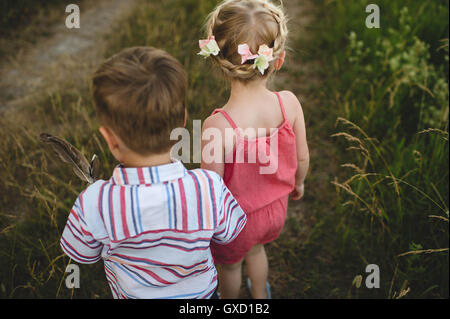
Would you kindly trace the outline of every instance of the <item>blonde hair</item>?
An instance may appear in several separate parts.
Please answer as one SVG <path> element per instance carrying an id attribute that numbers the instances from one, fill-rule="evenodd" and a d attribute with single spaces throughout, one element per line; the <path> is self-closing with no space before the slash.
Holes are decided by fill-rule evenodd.
<path id="1" fill-rule="evenodd" d="M 129 148 L 139 154 L 145 155 L 161 153 L 169 149 L 176 141 L 170 141 L 170 134 L 173 129 L 184 125 L 185 113 L 185 103 L 187 88 L 187 76 L 181 63 L 164 51 L 150 47 L 134 47 L 128 48 L 113 56 L 102 64 L 93 76 L 93 94 L 97 115 L 101 124 L 110 127 L 124 142 Z"/>
<path id="2" fill-rule="evenodd" d="M 241 57 L 238 53 L 238 46 L 245 43 L 249 45 L 251 52 L 257 53 L 260 45 L 264 44 L 273 49 L 274 62 L 285 49 L 288 34 L 286 17 L 283 11 L 282 5 L 278 6 L 268 0 L 225 0 L 217 6 L 215 10 L 209 15 L 206 25 L 206 31 L 210 37 L 214 35 L 220 49 L 220 53 L 216 56 L 211 55 L 212 60 L 219 66 L 226 78 L 243 82 L 248 82 L 257 78 L 266 77 L 273 72 L 273 61 L 270 65 L 268 71 L 263 75 L 253 68 L 253 61 L 251 60 L 241 65 Z"/>

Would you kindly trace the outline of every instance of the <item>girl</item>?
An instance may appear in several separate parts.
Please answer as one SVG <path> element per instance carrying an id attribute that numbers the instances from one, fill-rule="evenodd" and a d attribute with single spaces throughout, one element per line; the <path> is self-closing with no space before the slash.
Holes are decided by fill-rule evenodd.
<path id="1" fill-rule="evenodd" d="M 253 298 L 270 298 L 270 287 L 267 282 L 268 272 L 268 263 L 264 245 L 278 238 L 285 223 L 289 193 L 294 200 L 299 200 L 304 195 L 304 182 L 309 166 L 309 157 L 303 112 L 300 103 L 294 94 L 288 91 L 272 92 L 267 89 L 267 80 L 273 72 L 281 69 L 285 58 L 285 44 L 287 36 L 286 18 L 281 8 L 266 0 L 229 0 L 222 2 L 210 15 L 206 25 L 208 40 L 200 40 L 201 55 L 211 58 L 220 68 L 225 78 L 231 82 L 231 92 L 228 102 L 220 109 L 215 110 L 204 122 L 203 135 L 210 129 L 221 131 L 220 145 L 211 149 L 210 141 L 202 140 L 203 155 L 202 153 L 202 168 L 212 170 L 222 176 L 227 186 L 233 194 L 247 215 L 247 224 L 239 236 L 231 243 L 226 245 L 212 244 L 212 251 L 219 273 L 219 291 L 222 298 L 238 298 L 241 281 L 241 267 L 244 260 L 249 278 L 248 282 Z M 267 157 L 270 165 L 278 168 L 270 173 L 263 173 L 262 168 L 268 168 Z M 209 157 L 217 159 L 212 162 Z M 231 129 L 233 134 L 227 134 Z"/>

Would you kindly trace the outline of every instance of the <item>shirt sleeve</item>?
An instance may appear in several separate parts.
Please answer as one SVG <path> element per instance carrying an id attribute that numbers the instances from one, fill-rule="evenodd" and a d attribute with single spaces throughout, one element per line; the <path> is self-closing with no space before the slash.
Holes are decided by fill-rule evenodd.
<path id="1" fill-rule="evenodd" d="M 89 226 L 87 225 L 80 199 L 79 196 L 70 212 L 70 214 L 61 238 L 60 245 L 63 250 L 67 255 L 78 263 L 89 264 L 94 263 L 101 259 L 101 255 L 103 244 L 95 240 L 93 236 L 89 230 Z"/>
<path id="2" fill-rule="evenodd" d="M 215 242 L 219 244 L 227 244 L 234 240 L 239 234 L 242 230 L 246 224 L 247 218 L 245 214 L 231 193 L 225 185 L 223 185 L 221 197 L 219 203 L 219 213 L 218 224 L 215 232 L 212 239 Z"/>

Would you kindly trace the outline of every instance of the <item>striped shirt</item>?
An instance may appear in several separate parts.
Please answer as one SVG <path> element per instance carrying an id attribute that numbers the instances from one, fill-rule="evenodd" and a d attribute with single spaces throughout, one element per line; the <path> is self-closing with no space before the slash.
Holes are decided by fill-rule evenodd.
<path id="1" fill-rule="evenodd" d="M 116 167 L 111 178 L 107 181 L 101 180 L 90 186 L 79 195 L 71 211 L 61 239 L 61 246 L 65 253 L 77 262 L 87 264 L 96 262 L 103 258 L 106 276 L 114 298 L 210 298 L 217 286 L 217 275 L 210 249 L 210 240 L 222 244 L 230 243 L 240 232 L 246 223 L 246 216 L 230 192 L 224 184 L 222 178 L 214 172 L 200 169 L 188 170 L 178 160 L 170 164 L 144 168 L 125 168 L 121 166 Z"/>

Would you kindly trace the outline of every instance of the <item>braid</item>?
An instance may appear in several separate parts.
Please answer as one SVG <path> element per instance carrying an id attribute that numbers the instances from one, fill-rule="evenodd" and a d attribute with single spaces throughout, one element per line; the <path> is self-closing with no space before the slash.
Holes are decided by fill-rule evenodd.
<path id="1" fill-rule="evenodd" d="M 268 0 L 226 0 L 221 3 L 209 14 L 206 26 L 206 30 L 208 37 L 214 35 L 221 50 L 217 56 L 211 56 L 214 63 L 219 66 L 225 76 L 228 78 L 240 80 L 245 82 L 261 76 L 258 71 L 254 69 L 252 64 L 240 64 L 240 57 L 237 52 L 237 45 L 244 43 L 252 43 L 255 48 L 263 44 L 273 46 L 273 54 L 276 59 L 284 50 L 288 32 L 286 24 L 286 19 L 283 10 L 281 1 L 281 6 L 277 6 Z M 262 31 L 254 25 L 263 26 Z M 277 25 L 276 30 L 274 30 L 274 23 Z M 270 73 L 272 66 L 265 76 Z"/>
<path id="2" fill-rule="evenodd" d="M 284 50 L 286 42 L 288 37 L 287 20 L 283 10 L 283 4 L 282 0 L 280 0 L 280 4 L 279 8 L 266 0 L 265 1 L 265 6 L 270 12 L 279 25 L 279 32 L 278 36 L 275 40 L 274 47 L 274 55 L 277 56 Z"/>
<path id="3" fill-rule="evenodd" d="M 208 21 L 206 25 L 207 30 L 206 30 L 208 37 L 212 35 L 213 33 L 213 28 L 216 24 L 218 16 L 221 10 L 224 3 L 220 3 L 208 16 L 207 21 Z"/>
<path id="4" fill-rule="evenodd" d="M 254 71 L 253 66 L 249 64 L 246 64 L 236 65 L 225 59 L 218 57 L 213 57 L 213 61 L 220 66 L 222 70 L 225 74 L 227 76 L 234 79 L 235 78 L 239 79 L 248 80 L 254 78 L 256 74 L 257 75 Z"/>

